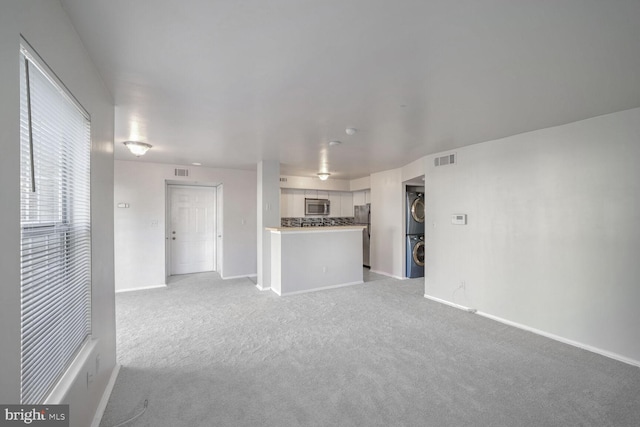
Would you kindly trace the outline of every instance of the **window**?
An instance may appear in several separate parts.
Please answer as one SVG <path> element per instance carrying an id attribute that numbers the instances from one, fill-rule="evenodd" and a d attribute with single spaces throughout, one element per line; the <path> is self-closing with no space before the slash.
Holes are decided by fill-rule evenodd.
<path id="1" fill-rule="evenodd" d="M 46 65 L 26 43 L 21 47 L 20 64 L 20 131 L 21 258 L 21 404 L 42 404 L 86 341 L 91 337 L 91 233 L 90 210 L 90 117 L 68 92 Z"/>

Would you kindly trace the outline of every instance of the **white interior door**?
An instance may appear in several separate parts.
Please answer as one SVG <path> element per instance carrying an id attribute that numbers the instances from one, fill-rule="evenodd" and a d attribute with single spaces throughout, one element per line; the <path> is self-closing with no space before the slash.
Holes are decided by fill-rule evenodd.
<path id="1" fill-rule="evenodd" d="M 170 254 L 170 270 L 172 275 L 211 271 L 215 269 L 215 246 L 216 212 L 216 187 L 205 187 L 170 185 L 169 190 L 170 216 L 169 238 Z"/>
<path id="2" fill-rule="evenodd" d="M 224 228 L 223 227 L 223 185 L 221 184 L 216 187 L 216 236 L 217 234 L 216 243 L 216 264 L 215 268 L 222 277 L 224 277 L 223 265 L 223 239 L 224 237 L 222 233 Z"/>

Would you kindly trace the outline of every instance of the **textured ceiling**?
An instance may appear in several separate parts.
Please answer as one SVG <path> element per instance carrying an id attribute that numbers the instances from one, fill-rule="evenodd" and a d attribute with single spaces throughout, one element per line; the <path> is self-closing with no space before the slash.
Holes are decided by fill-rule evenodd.
<path id="1" fill-rule="evenodd" d="M 211 167 L 252 168 L 262 159 L 279 159 L 283 174 L 310 176 L 325 168 L 335 177 L 354 178 L 401 166 L 427 154 L 640 106 L 640 0 L 569 0 L 547 1 L 515 0 L 237 0 L 233 1 L 191 0 L 61 0 L 64 7 L 114 97 L 116 108 L 116 159 L 134 159 L 121 143 L 136 138 L 155 146 L 141 161 L 187 164 L 198 162 Z M 346 126 L 360 130 L 355 136 L 345 135 Z M 328 142 L 336 138 L 344 143 L 329 149 Z"/>

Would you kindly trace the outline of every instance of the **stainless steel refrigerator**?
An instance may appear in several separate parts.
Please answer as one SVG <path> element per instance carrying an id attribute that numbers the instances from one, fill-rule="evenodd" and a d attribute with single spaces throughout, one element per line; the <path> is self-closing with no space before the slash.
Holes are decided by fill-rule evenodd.
<path id="1" fill-rule="evenodd" d="M 365 205 L 358 205 L 354 206 L 354 223 L 357 225 L 367 225 L 363 230 L 363 265 L 370 268 L 370 248 L 371 226 L 371 218 L 370 203 Z"/>

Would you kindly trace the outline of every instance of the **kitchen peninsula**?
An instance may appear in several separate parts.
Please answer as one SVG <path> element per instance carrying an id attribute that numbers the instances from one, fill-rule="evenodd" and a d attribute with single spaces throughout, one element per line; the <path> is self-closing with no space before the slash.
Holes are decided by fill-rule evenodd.
<path id="1" fill-rule="evenodd" d="M 363 283 L 362 232 L 364 226 L 356 225 L 344 226 L 300 227 L 287 227 L 267 228 L 271 233 L 271 289 L 279 295 L 288 295 Z"/>

